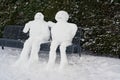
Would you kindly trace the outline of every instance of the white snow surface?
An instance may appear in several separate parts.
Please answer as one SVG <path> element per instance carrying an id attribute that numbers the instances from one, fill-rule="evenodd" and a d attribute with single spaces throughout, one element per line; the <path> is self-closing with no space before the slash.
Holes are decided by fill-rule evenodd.
<path id="1" fill-rule="evenodd" d="M 6 50 L 2 50 L 0 47 L 0 80 L 120 80 L 120 59 L 111 58 L 105 57 L 100 57 L 87 55 L 83 55 L 81 56 L 83 57 L 79 58 L 78 54 L 68 54 L 68 58 L 69 64 L 65 69 L 61 70 L 59 70 L 59 66 L 58 68 L 60 58 L 58 54 L 57 59 L 55 67 L 50 70 L 46 70 L 46 66 L 48 59 L 48 54 L 45 53 L 47 52 L 43 52 L 40 54 L 40 58 L 39 63 L 35 63 L 28 68 L 28 67 L 22 64 L 21 65 L 20 67 L 14 67 L 13 65 L 18 58 L 20 54 L 21 50 L 22 49 L 8 48 L 8 47 L 4 49 Z"/>

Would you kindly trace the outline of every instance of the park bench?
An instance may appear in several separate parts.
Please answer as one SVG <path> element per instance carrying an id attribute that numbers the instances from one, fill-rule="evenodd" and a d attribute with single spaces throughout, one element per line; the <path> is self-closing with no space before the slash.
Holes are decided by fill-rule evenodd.
<path id="1" fill-rule="evenodd" d="M 4 37 L 0 38 L 0 45 L 3 50 L 4 50 L 5 47 L 22 48 L 23 48 L 24 43 L 27 38 L 29 37 L 27 32 L 27 34 L 26 34 L 22 32 L 22 31 L 24 27 L 25 26 L 13 25 L 8 25 L 6 26 L 5 27 L 3 32 L 3 36 Z M 78 53 L 80 56 L 81 54 L 80 39 L 80 28 L 79 28 L 74 38 L 72 43 L 74 43 L 70 46 L 68 46 L 66 51 L 68 52 L 66 53 Z M 45 43 L 41 45 L 41 49 L 39 50 L 44 51 L 49 51 L 50 49 L 50 42 L 46 42 L 48 43 Z M 57 52 L 59 52 L 59 48 L 58 47 Z"/>

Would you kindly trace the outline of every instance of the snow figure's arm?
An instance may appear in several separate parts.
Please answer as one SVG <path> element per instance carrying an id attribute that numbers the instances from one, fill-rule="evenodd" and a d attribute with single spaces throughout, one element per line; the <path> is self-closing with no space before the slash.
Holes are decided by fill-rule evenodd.
<path id="1" fill-rule="evenodd" d="M 76 33 L 78 28 L 76 24 L 73 24 L 72 29 L 72 34 L 71 36 L 73 39 Z"/>
<path id="2" fill-rule="evenodd" d="M 52 28 L 56 23 L 52 22 L 53 21 L 48 21 L 48 26 Z"/>
<path id="3" fill-rule="evenodd" d="M 28 32 L 30 28 L 30 24 L 28 23 L 26 23 L 24 28 L 23 31 L 25 33 L 27 33 Z"/>

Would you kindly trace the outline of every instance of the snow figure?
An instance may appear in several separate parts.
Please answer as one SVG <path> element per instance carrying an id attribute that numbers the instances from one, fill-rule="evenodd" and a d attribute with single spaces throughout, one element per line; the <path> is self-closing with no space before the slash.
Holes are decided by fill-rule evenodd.
<path id="1" fill-rule="evenodd" d="M 40 47 L 41 44 L 46 42 L 48 41 L 50 37 L 50 33 L 48 25 L 48 23 L 44 21 L 44 17 L 42 13 L 39 12 L 35 14 L 34 19 L 33 21 L 29 21 L 28 24 L 27 22 L 23 30 L 24 33 L 27 33 L 29 30 L 29 38 L 25 41 L 24 46 L 19 59 L 17 60 L 16 64 L 20 64 L 25 63 L 28 61 L 28 63 L 38 62 L 39 60 L 38 54 Z"/>
<path id="2" fill-rule="evenodd" d="M 56 14 L 55 18 L 57 22 L 58 23 L 54 23 L 50 21 L 48 23 L 51 28 L 52 40 L 50 48 L 49 58 L 47 66 L 47 68 L 49 68 L 53 67 L 54 63 L 55 65 L 56 55 L 56 50 L 59 45 L 60 47 L 60 52 L 61 56 L 60 67 L 61 69 L 67 65 L 68 63 L 66 53 L 66 47 L 72 44 L 72 40 L 74 37 L 76 33 L 77 29 L 77 28 L 76 24 L 70 23 L 67 22 L 69 18 L 69 16 L 67 12 L 65 11 L 60 11 Z"/>

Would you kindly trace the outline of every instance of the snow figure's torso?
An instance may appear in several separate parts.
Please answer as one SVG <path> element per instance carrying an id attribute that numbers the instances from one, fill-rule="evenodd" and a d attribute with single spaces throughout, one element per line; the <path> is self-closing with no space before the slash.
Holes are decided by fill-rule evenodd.
<path id="1" fill-rule="evenodd" d="M 75 24 L 64 22 L 60 23 L 62 22 L 58 22 L 52 27 L 51 31 L 52 35 L 52 39 L 59 42 L 70 41 L 71 42 L 74 36 L 73 35 L 73 31 L 74 33 L 77 27 L 76 28 Z"/>
<path id="2" fill-rule="evenodd" d="M 36 38 L 34 37 L 39 38 L 40 38 L 44 40 L 48 40 L 50 35 L 50 33 L 47 23 L 44 21 L 39 22 L 41 21 L 30 21 L 29 24 L 30 28 L 29 26 L 29 36 L 32 37 Z"/>

